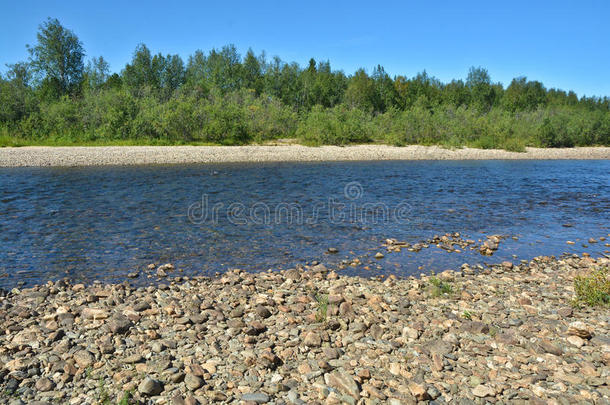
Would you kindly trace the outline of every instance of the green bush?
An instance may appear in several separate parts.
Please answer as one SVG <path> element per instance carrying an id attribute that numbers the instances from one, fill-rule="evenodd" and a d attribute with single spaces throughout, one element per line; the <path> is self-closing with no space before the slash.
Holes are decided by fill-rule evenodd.
<path id="1" fill-rule="evenodd" d="M 610 274 L 607 267 L 592 271 L 590 274 L 576 277 L 574 281 L 575 299 L 575 304 L 585 304 L 591 306 L 610 306 Z"/>
<path id="2" fill-rule="evenodd" d="M 436 145 L 452 148 L 467 146 L 486 149 L 497 148 L 521 152 L 528 146 L 547 147 L 565 147 L 595 145 L 610 145 L 610 112 L 570 106 L 541 107 L 535 110 L 511 111 L 496 107 L 484 112 L 472 107 L 430 103 L 425 97 L 420 97 L 411 107 L 403 110 L 391 106 L 386 112 L 374 114 L 343 105 L 327 108 L 317 105 L 310 110 L 297 112 L 276 97 L 244 89 L 225 93 L 213 88 L 203 93 L 181 91 L 164 101 L 152 93 L 143 92 L 137 97 L 127 90 L 116 86 L 104 89 L 87 90 L 78 98 L 67 97 L 41 102 L 34 109 L 30 103 L 20 110 L 13 106 L 6 107 L 0 115 L 0 127 L 2 131 L 2 145 L 37 144 L 173 144 L 196 143 L 234 144 L 261 143 L 272 139 L 297 137 L 302 142 L 309 145 L 366 143 L 371 141 L 401 146 L 413 144 Z M 12 89 L 5 84 L 1 89 Z M 14 112 L 28 110 L 27 114 Z"/>
<path id="3" fill-rule="evenodd" d="M 89 133 L 93 134 L 93 139 L 99 139 L 122 140 L 132 138 L 131 127 L 139 111 L 139 106 L 140 102 L 136 99 L 128 92 L 117 89 L 112 89 L 107 91 L 91 92 L 85 95 L 83 105 L 81 116 L 85 130 Z"/>
<path id="4" fill-rule="evenodd" d="M 344 145 L 352 143 L 365 143 L 372 141 L 370 126 L 370 115 L 361 110 L 349 108 L 345 106 L 336 106 L 333 108 L 324 109 L 321 105 L 316 105 L 301 121 L 296 133 L 299 139 L 305 143 L 311 145 L 321 145 L 325 144 L 340 145 Z"/>

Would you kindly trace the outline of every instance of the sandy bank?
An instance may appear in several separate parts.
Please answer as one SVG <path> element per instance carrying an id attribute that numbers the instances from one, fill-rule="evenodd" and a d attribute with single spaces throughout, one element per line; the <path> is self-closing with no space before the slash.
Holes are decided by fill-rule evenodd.
<path id="1" fill-rule="evenodd" d="M 466 148 L 455 150 L 450 150 L 435 146 L 419 146 L 397 147 L 382 145 L 362 145 L 343 147 L 332 146 L 312 147 L 297 145 L 275 146 L 251 146 L 133 146 L 89 147 L 36 147 L 0 148 L 0 167 L 37 166 L 88 166 L 111 165 L 166 164 L 195 163 L 235 162 L 319 161 L 395 160 L 475 160 L 498 159 L 610 159 L 610 147 L 594 147 L 551 149 L 530 148 L 524 153 L 509 152 L 502 150 L 487 150 Z"/>

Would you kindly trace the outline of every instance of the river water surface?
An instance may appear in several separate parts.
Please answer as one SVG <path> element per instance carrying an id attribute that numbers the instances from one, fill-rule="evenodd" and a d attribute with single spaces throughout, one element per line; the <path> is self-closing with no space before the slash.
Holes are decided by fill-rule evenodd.
<path id="1" fill-rule="evenodd" d="M 127 273 L 144 269 L 150 263 L 172 263 L 187 275 L 212 274 L 236 267 L 255 271 L 286 268 L 316 260 L 333 267 L 343 260 L 361 256 L 362 266 L 349 267 L 342 272 L 362 275 L 395 274 L 403 276 L 458 267 L 463 263 L 491 263 L 567 253 L 609 254 L 608 240 L 600 241 L 610 233 L 610 161 L 423 161 L 239 164 L 56 168 L 0 168 L 0 286 L 30 285 L 67 276 L 76 281 L 123 281 Z M 448 253 L 434 246 L 417 252 L 392 253 L 377 261 L 373 256 L 387 237 L 413 243 L 447 232 L 459 232 L 463 238 L 477 240 L 493 234 L 507 236 L 493 257 L 482 257 L 478 252 Z M 328 247 L 338 248 L 339 254 L 327 254 Z M 136 283 L 151 281 L 141 276 Z"/>

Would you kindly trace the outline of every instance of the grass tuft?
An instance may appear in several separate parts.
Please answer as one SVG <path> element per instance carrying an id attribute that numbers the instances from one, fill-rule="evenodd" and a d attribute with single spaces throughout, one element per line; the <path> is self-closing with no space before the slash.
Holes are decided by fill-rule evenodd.
<path id="1" fill-rule="evenodd" d="M 574 281 L 574 288 L 576 296 L 574 302 L 576 305 L 601 306 L 610 306 L 610 273 L 606 267 L 594 271 L 587 275 L 576 277 Z"/>
<path id="2" fill-rule="evenodd" d="M 449 295 L 453 293 L 453 288 L 451 284 L 445 281 L 440 280 L 437 276 L 431 275 L 429 278 L 429 291 L 432 296 L 437 298 L 442 296 Z"/>
<path id="3" fill-rule="evenodd" d="M 316 299 L 318 304 L 318 308 L 316 314 L 316 321 L 319 322 L 325 322 L 327 317 L 328 305 L 328 295 L 324 294 L 316 294 Z"/>

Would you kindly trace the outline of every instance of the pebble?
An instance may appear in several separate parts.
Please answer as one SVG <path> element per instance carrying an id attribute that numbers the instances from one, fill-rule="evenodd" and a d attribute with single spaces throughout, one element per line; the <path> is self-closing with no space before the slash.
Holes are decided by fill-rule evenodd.
<path id="1" fill-rule="evenodd" d="M 569 324 L 567 332 L 570 335 L 574 335 L 580 337 L 584 339 L 590 339 L 592 336 L 592 331 L 584 322 L 580 321 L 576 321 Z"/>
<path id="2" fill-rule="evenodd" d="M 38 380 L 36 382 L 35 386 L 36 390 L 43 392 L 50 391 L 55 388 L 55 383 L 51 380 L 50 379 L 45 377 Z"/>
<path id="3" fill-rule="evenodd" d="M 74 360 L 79 366 L 81 369 L 85 369 L 90 366 L 94 363 L 95 359 L 91 352 L 90 352 L 86 350 L 80 350 L 75 352 L 73 356 Z"/>
<path id="4" fill-rule="evenodd" d="M 203 386 L 204 382 L 205 381 L 201 378 L 195 375 L 189 373 L 185 376 L 184 380 L 186 387 L 191 390 L 196 390 Z"/>
<path id="5" fill-rule="evenodd" d="M 248 393 L 243 395 L 242 398 L 243 401 L 250 401 L 254 402 L 258 404 L 262 404 L 266 403 L 270 401 L 270 399 L 268 395 L 264 393 L 256 392 L 258 393 Z"/>
<path id="6" fill-rule="evenodd" d="M 472 389 L 472 393 L 477 397 L 488 397 L 495 396 L 495 391 L 491 388 L 485 385 L 481 384 Z"/>
<path id="7" fill-rule="evenodd" d="M 311 331 L 306 334 L 303 340 L 304 345 L 310 347 L 319 347 L 321 344 L 321 338 L 319 334 L 315 332 Z"/>
<path id="8" fill-rule="evenodd" d="M 146 396 L 155 396 L 161 394 L 163 391 L 163 384 L 159 381 L 155 379 L 149 378 L 151 377 L 146 377 L 138 386 L 138 391 L 142 394 Z"/>

